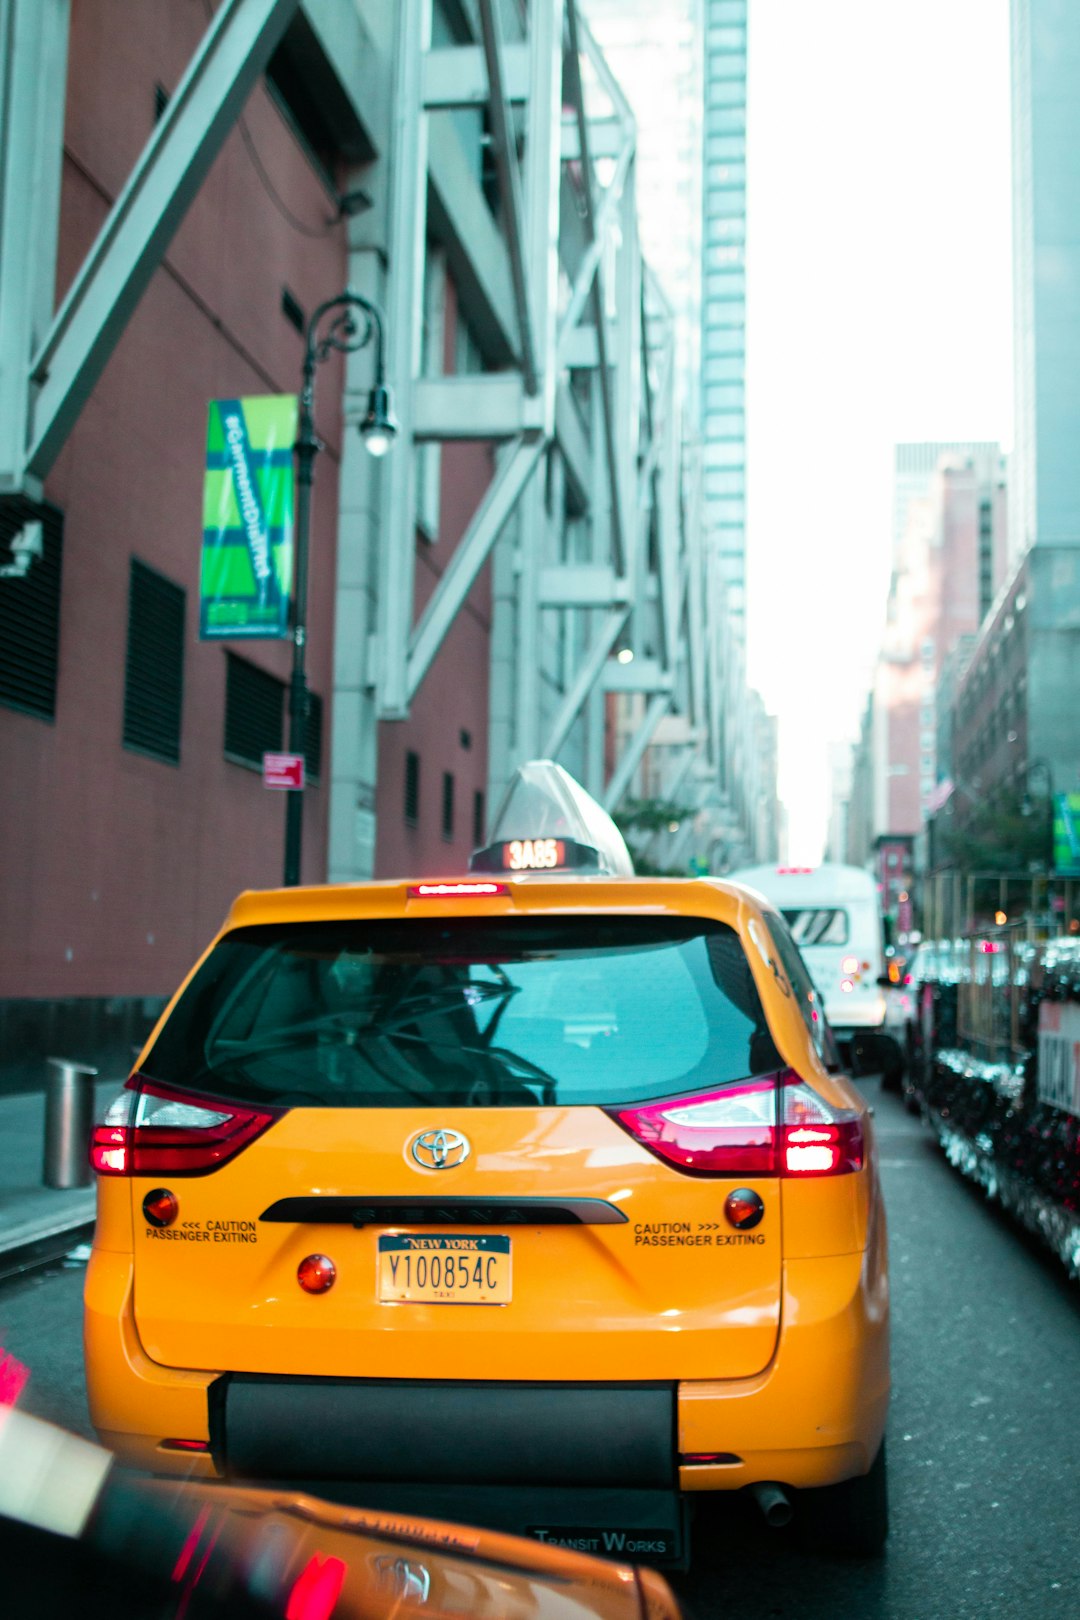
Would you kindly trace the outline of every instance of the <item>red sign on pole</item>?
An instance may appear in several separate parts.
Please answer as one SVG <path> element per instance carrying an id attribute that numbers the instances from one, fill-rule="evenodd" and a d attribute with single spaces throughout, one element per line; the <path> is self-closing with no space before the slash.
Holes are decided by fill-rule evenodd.
<path id="1" fill-rule="evenodd" d="M 274 789 L 295 790 L 303 790 L 305 785 L 305 767 L 304 756 L 300 754 L 266 752 L 263 756 L 262 778 L 264 787 Z"/>

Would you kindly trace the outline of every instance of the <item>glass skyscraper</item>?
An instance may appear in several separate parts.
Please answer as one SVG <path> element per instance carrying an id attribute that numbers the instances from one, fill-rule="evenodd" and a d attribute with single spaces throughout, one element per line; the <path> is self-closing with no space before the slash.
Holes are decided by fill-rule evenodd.
<path id="1" fill-rule="evenodd" d="M 740 642 L 745 642 L 746 570 L 746 429 L 745 406 L 746 328 L 746 206 L 747 0 L 705 0 L 702 345 L 702 433 L 706 521 L 726 585 L 726 606 Z"/>

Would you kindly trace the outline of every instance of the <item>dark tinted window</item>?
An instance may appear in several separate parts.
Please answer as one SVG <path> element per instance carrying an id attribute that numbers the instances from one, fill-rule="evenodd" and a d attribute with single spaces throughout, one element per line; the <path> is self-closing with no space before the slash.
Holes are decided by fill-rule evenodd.
<path id="1" fill-rule="evenodd" d="M 144 1071 L 157 1080 L 226 1096 L 345 1106 L 593 1104 L 627 1103 L 706 1088 L 781 1067 L 739 939 L 730 927 L 700 919 L 596 917 L 428 920 L 374 920 L 250 928 L 234 931 L 219 944 L 195 977 L 148 1057 Z"/>

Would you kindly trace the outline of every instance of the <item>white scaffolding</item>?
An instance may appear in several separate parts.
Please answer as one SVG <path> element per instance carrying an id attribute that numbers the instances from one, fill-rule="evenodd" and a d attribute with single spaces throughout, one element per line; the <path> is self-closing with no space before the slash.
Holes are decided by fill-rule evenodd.
<path id="1" fill-rule="evenodd" d="M 304 68 L 332 86 L 340 118 L 355 128 L 349 182 L 372 206 L 349 221 L 349 283 L 387 309 L 387 370 L 402 431 L 392 456 L 377 470 L 348 434 L 341 474 L 328 876 L 354 879 L 371 874 L 378 724 L 404 720 L 484 564 L 493 558 L 489 804 L 523 758 L 558 757 L 610 808 L 642 795 L 684 804 L 690 815 L 648 840 L 649 858 L 670 862 L 752 849 L 748 708 L 739 650 L 726 623 L 717 558 L 703 531 L 700 473 L 681 432 L 671 311 L 641 258 L 635 210 L 635 122 L 573 0 L 223 0 L 59 310 L 41 309 L 41 289 L 54 284 L 68 0 L 0 0 L 0 219 L 4 241 L 27 243 L 27 254 L 4 253 L 0 272 L 0 490 L 35 497 L 143 291 L 271 53 L 293 27 L 305 28 Z M 422 614 L 414 623 L 415 538 L 432 446 L 466 438 L 497 444 L 496 471 Z M 482 363 L 447 376 L 424 355 L 425 297 L 439 265 L 452 277 Z M 369 383 L 367 358 L 354 355 L 346 370 L 346 420 L 358 419 Z"/>

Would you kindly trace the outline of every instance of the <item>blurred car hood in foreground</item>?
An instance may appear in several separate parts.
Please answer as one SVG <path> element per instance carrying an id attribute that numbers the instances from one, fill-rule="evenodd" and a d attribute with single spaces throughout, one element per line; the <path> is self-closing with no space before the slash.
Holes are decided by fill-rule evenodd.
<path id="1" fill-rule="evenodd" d="M 661 1575 L 489 1530 L 335 1505 L 292 1491 L 146 1479 L 120 1470 L 106 1450 L 9 1407 L 0 1407 L 0 1550 L 9 1615 L 113 1620 L 271 1617 L 283 1620 L 360 1620 L 421 1615 L 432 1620 L 589 1620 L 679 1620 L 679 1608 Z"/>

